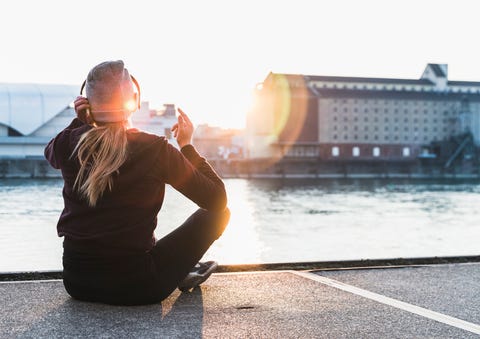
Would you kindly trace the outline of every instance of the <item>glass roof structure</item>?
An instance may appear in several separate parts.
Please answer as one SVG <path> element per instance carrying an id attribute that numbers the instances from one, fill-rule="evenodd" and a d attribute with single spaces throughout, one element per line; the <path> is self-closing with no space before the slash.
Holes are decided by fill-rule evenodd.
<path id="1" fill-rule="evenodd" d="M 23 135 L 27 136 L 60 113 L 71 104 L 79 93 L 79 87 L 72 85 L 52 84 L 0 83 L 0 123 L 14 129 Z"/>

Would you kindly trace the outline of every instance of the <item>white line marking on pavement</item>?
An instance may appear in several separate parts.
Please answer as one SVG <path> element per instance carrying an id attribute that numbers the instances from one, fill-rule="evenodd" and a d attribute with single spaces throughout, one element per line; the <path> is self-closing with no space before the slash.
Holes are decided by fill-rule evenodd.
<path id="1" fill-rule="evenodd" d="M 313 273 L 298 271 L 291 271 L 292 273 L 323 284 L 332 287 L 358 295 L 378 302 L 398 308 L 433 320 L 471 332 L 476 334 L 480 334 L 480 325 L 472 323 L 453 317 L 404 302 L 375 293 L 325 277 Z"/>

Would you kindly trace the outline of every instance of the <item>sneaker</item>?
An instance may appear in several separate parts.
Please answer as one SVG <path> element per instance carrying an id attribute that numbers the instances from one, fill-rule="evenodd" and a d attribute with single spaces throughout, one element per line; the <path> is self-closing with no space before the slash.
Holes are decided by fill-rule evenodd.
<path id="1" fill-rule="evenodd" d="M 215 271 L 218 266 L 218 263 L 214 261 L 208 261 L 203 263 L 199 262 L 187 275 L 184 280 L 179 283 L 178 287 L 180 291 L 185 292 L 198 286 L 209 278 L 211 274 Z"/>

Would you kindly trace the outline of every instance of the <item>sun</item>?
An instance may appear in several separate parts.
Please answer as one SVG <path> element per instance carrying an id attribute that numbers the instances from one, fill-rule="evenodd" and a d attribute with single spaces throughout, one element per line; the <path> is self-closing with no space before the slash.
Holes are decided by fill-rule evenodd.
<path id="1" fill-rule="evenodd" d="M 133 112 L 137 109 L 137 105 L 135 101 L 133 99 L 131 100 L 127 100 L 129 101 L 125 102 L 124 107 L 127 111 L 132 112 Z"/>

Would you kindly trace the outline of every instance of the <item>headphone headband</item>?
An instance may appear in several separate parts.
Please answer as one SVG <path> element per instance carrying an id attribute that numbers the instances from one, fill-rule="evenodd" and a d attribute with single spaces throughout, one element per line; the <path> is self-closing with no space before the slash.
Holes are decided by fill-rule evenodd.
<path id="1" fill-rule="evenodd" d="M 140 103 L 141 105 L 140 98 L 141 92 L 140 87 L 138 82 L 135 78 L 134 76 L 130 75 L 130 77 L 135 86 L 137 90 L 137 109 L 140 109 Z M 85 79 L 81 86 L 80 93 L 80 95 L 83 95 L 83 92 L 85 88 L 87 80 Z"/>

